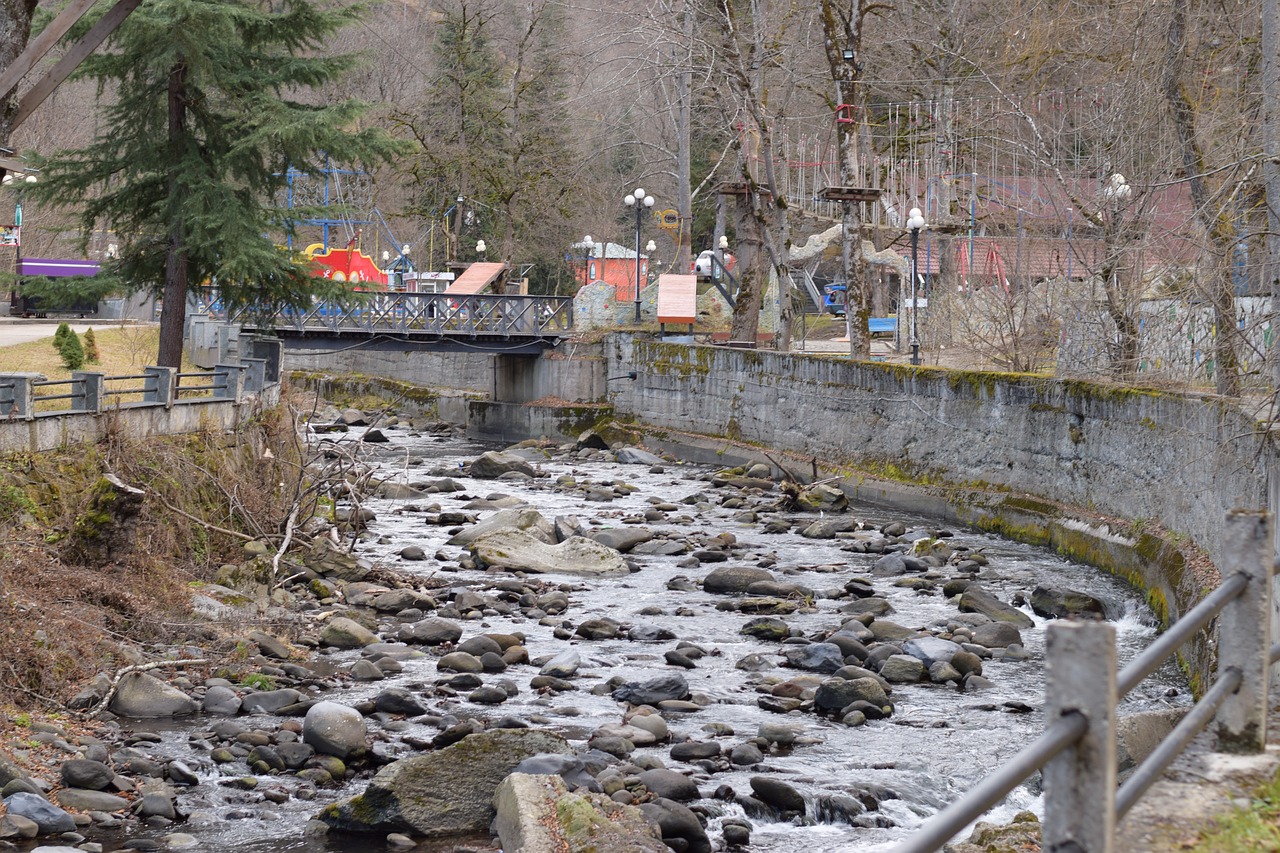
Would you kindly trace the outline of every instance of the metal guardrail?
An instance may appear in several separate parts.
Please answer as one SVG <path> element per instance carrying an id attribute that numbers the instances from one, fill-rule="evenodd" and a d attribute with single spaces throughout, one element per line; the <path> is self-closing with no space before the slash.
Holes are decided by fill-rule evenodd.
<path id="1" fill-rule="evenodd" d="M 91 371 L 75 371 L 68 380 L 49 380 L 39 374 L 0 374 L 0 420 L 29 420 L 79 413 L 100 414 L 111 398 L 134 396 L 138 400 L 130 402 L 116 400 L 114 407 L 172 406 L 214 400 L 240 401 L 245 394 L 261 391 L 267 383 L 265 369 L 266 359 L 245 359 L 238 364 L 220 364 L 208 373 L 180 373 L 171 367 L 148 367 L 140 374 L 113 376 Z M 69 385 L 73 389 L 70 393 L 50 394 L 41 393 L 42 389 Z M 71 402 L 67 408 L 50 409 L 47 404 L 65 400 Z M 184 383 L 184 379 L 204 379 L 208 382 Z M 132 383 L 123 387 L 108 387 L 108 383 L 117 384 Z"/>
<path id="2" fill-rule="evenodd" d="M 1216 721 L 1218 748 L 1233 752 L 1261 752 L 1265 747 L 1269 667 L 1280 658 L 1280 644 L 1270 646 L 1272 552 L 1270 515 L 1263 512 L 1235 511 L 1227 515 L 1223 583 L 1117 674 L 1113 626 L 1095 622 L 1055 622 L 1048 627 L 1048 678 L 1045 733 L 895 848 L 891 853 L 933 853 L 1037 771 L 1043 770 L 1046 817 L 1042 825 L 1042 849 L 1112 853 L 1117 824 L 1200 732 Z M 1218 677 L 1210 688 L 1122 786 L 1116 789 L 1115 703 L 1151 674 L 1216 617 L 1218 621 Z"/>
<path id="3" fill-rule="evenodd" d="M 560 337 L 572 330 L 573 300 L 569 297 L 502 295 L 463 295 L 389 292 L 363 292 L 344 302 L 318 302 L 303 311 L 285 309 L 265 317 L 253 308 L 235 311 L 228 318 L 225 312 L 213 312 L 227 321 L 260 328 L 267 325 L 279 330 L 306 331 L 414 334 L 449 336 L 526 337 Z"/>

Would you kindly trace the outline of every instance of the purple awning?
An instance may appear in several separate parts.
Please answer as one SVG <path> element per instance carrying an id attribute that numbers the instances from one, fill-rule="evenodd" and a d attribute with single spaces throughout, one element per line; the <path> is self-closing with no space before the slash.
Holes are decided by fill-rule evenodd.
<path id="1" fill-rule="evenodd" d="M 19 263 L 19 275 L 45 276 L 52 277 L 81 276 L 91 276 L 96 275 L 100 267 L 98 262 L 87 260 L 70 260 L 31 258 L 22 258 Z"/>

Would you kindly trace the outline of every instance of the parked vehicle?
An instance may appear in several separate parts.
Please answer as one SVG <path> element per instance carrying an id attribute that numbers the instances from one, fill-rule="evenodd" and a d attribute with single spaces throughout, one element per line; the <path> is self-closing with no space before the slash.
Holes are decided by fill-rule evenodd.
<path id="1" fill-rule="evenodd" d="M 693 263 L 692 271 L 700 278 L 712 278 L 719 281 L 722 272 L 713 261 L 716 253 L 712 250 L 705 250 L 699 254 Z M 736 265 L 736 258 L 728 253 L 722 253 L 722 263 L 725 270 L 732 272 Z"/>

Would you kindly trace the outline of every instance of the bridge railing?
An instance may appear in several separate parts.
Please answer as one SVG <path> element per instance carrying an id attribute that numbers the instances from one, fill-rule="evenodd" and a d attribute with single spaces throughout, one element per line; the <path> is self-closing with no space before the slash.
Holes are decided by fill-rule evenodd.
<path id="1" fill-rule="evenodd" d="M 1114 627 L 1099 622 L 1061 621 L 1048 626 L 1046 732 L 894 849 L 891 853 L 932 853 L 996 804 L 1037 770 L 1042 770 L 1045 810 L 1041 849 L 1110 853 L 1115 849 L 1115 826 L 1203 728 L 1215 722 L 1218 748 L 1230 752 L 1261 752 L 1265 747 L 1269 668 L 1280 656 L 1280 645 L 1270 646 L 1271 581 L 1272 569 L 1270 518 L 1267 513 L 1234 511 L 1227 516 L 1224 581 L 1117 675 Z M 1115 732 L 1117 702 L 1217 617 L 1217 677 L 1199 701 L 1117 791 L 1117 765 Z"/>
<path id="2" fill-rule="evenodd" d="M 277 330 L 307 331 L 453 335 L 457 336 L 556 337 L 570 332 L 573 320 L 573 300 L 569 297 L 507 295 L 466 295 L 384 292 L 362 292 L 345 301 L 320 301 L 303 310 L 283 309 L 271 321 Z M 228 320 L 262 328 L 263 321 L 249 309 L 232 315 Z"/>

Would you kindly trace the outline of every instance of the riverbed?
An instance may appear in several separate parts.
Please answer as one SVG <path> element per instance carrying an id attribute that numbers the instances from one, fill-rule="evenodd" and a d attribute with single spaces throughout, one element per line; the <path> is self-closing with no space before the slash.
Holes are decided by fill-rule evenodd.
<path id="1" fill-rule="evenodd" d="M 541 577 L 568 593 L 569 609 L 541 620 L 492 607 L 463 622 L 464 638 L 480 633 L 523 634 L 532 662 L 484 679 L 512 683 L 517 693 L 499 706 L 476 705 L 462 695 L 437 697 L 423 719 L 369 721 L 396 744 L 428 742 L 445 722 L 510 717 L 555 730 L 581 746 L 599 726 L 619 723 L 625 708 L 598 687 L 611 679 L 640 682 L 677 670 L 686 678 L 698 710 L 665 714 L 673 740 L 717 740 L 725 750 L 754 737 L 762 723 L 786 723 L 800 734 L 794 746 L 768 750 L 759 765 L 709 770 L 671 760 L 669 743 L 640 748 L 637 753 L 693 775 L 704 798 L 691 805 L 707 816 L 713 842 L 722 821 L 745 813 L 725 792 L 750 793 L 749 777 L 770 774 L 799 790 L 808 804 L 805 818 L 784 822 L 753 814 L 750 849 L 767 853 L 825 853 L 885 850 L 1034 739 L 1043 729 L 1045 620 L 1031 614 L 1035 626 L 1022 632 L 1025 655 L 982 662 L 991 688 L 969 694 L 944 685 L 895 685 L 893 716 L 854 727 L 798 710 L 783 714 L 760 706 L 768 684 L 802 674 L 783 666 L 782 646 L 742 635 L 748 614 L 718 607 L 726 597 L 701 591 L 699 580 L 719 564 L 699 563 L 686 554 L 630 555 L 632 573 L 622 578 Z M 713 468 L 666 459 L 662 464 L 619 464 L 602 455 L 530 448 L 522 451 L 539 470 L 535 479 L 475 480 L 465 475 L 467 463 L 489 447 L 404 429 L 385 429 L 386 443 L 368 446 L 381 478 L 418 486 L 448 476 L 463 489 L 407 499 L 366 498 L 361 505 L 375 515 L 356 553 L 377 564 L 486 594 L 503 576 L 467 567 L 467 552 L 447 542 L 465 524 L 437 524 L 440 511 L 487 517 L 496 505 L 527 504 L 549 519 L 574 515 L 585 529 L 645 527 L 661 537 L 699 544 L 733 539 L 732 563 L 767 567 L 778 579 L 813 590 L 809 606 L 784 617 L 795 637 L 816 637 L 846 621 L 837 592 L 853 577 L 864 577 L 881 554 L 850 552 L 848 539 L 806 539 L 798 532 L 817 514 L 774 511 L 778 493 L 716 486 Z M 203 781 L 180 797 L 180 806 L 193 817 L 178 828 L 199 838 L 201 850 L 307 852 L 386 850 L 383 838 L 303 838 L 303 825 L 326 803 L 361 791 L 367 778 L 319 791 L 316 798 L 285 777 L 270 782 L 290 795 L 276 803 L 227 784 L 247 767 L 217 766 L 196 756 L 190 760 Z M 1102 600 L 1117 630 L 1121 665 L 1155 637 L 1155 620 L 1136 592 L 1118 579 L 1037 548 L 880 507 L 860 505 L 847 510 L 872 529 L 899 522 L 915 537 L 932 537 L 987 559 L 977 576 L 983 587 L 1007 602 L 1043 583 L 1080 590 Z M 874 579 L 875 594 L 891 603 L 891 621 L 913 628 L 947 625 L 959 611 L 939 590 L 895 585 L 892 579 Z M 404 672 L 379 682 L 344 682 L 325 698 L 355 705 L 394 685 L 422 688 L 452 674 L 436 672 L 436 653 L 403 662 Z M 1121 714 L 1184 705 L 1190 701 L 1184 678 L 1168 666 L 1126 698 Z M 584 658 L 572 692 L 545 694 L 529 688 L 539 662 L 571 646 Z M 574 627 L 592 618 L 607 618 L 672 638 L 648 643 L 620 636 L 595 642 L 572 636 Z M 162 734 L 165 754 L 185 754 L 208 719 L 158 725 L 135 724 Z M 1000 821 L 1025 808 L 1039 809 L 1035 781 L 1020 788 L 989 817 Z M 691 670 L 669 666 L 663 654 L 684 642 L 700 649 Z M 856 817 L 821 807 L 851 797 L 874 806 Z M 345 668 L 361 656 L 355 651 L 325 654 L 325 665 Z M 762 657 L 768 668 L 750 672 L 737 665 L 751 654 Z M 410 562 L 400 555 L 409 546 L 419 546 L 429 558 Z M 786 532 L 765 532 L 765 521 L 792 521 Z M 398 623 L 383 618 L 384 636 Z"/>

